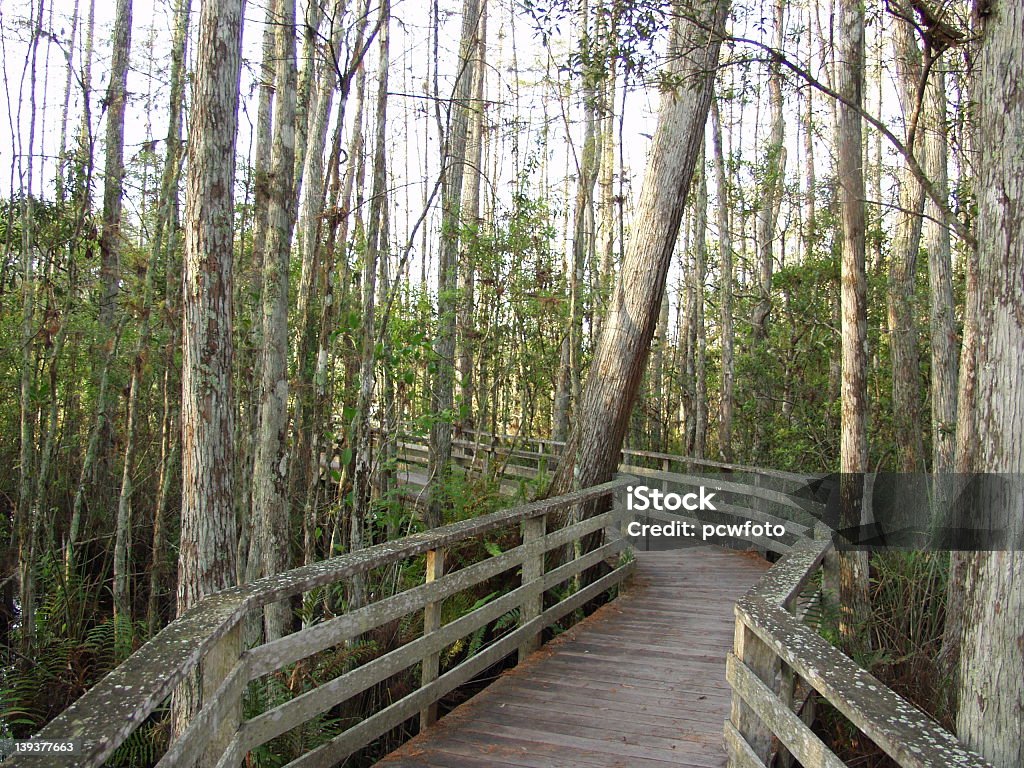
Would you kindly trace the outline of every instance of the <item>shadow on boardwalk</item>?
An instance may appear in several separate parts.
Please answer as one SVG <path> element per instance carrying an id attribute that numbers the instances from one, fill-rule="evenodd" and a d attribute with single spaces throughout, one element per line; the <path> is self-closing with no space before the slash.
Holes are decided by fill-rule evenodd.
<path id="1" fill-rule="evenodd" d="M 706 546 L 677 551 L 637 553 L 638 570 L 626 594 L 567 631 L 429 729 L 377 764 L 383 768 L 410 767 L 455 768 L 492 766 L 610 768 L 714 767 L 727 765 L 721 730 L 730 710 L 731 691 L 725 680 L 725 659 L 733 644 L 733 603 L 769 568 L 769 563 L 751 555 Z"/>

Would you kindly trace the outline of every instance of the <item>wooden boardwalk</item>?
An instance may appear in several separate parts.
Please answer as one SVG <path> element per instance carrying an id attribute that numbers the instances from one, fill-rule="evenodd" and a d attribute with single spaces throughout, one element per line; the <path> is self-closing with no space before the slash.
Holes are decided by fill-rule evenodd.
<path id="1" fill-rule="evenodd" d="M 768 563 L 754 556 L 710 547 L 697 547 L 680 551 L 637 553 L 638 569 L 626 593 L 550 643 L 433 726 L 378 763 L 382 767 L 474 768 L 520 766 L 526 768 L 660 768 L 688 766 L 706 768 L 726 765 L 722 734 L 732 695 L 725 678 L 725 657 L 732 648 L 734 627 L 733 604 L 768 569 Z"/>

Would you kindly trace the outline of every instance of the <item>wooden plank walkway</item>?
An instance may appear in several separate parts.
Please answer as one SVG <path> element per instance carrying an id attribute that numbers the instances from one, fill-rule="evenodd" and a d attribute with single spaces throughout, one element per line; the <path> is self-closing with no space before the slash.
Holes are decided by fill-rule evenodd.
<path id="1" fill-rule="evenodd" d="M 725 658 L 733 643 L 733 603 L 768 569 L 768 563 L 752 555 L 703 546 L 668 552 L 637 553 L 638 569 L 626 593 L 550 643 L 453 712 L 377 764 L 383 768 L 508 768 L 620 768 L 714 767 L 727 765 L 722 740 L 723 721 L 728 717 L 731 694 L 725 679 Z"/>

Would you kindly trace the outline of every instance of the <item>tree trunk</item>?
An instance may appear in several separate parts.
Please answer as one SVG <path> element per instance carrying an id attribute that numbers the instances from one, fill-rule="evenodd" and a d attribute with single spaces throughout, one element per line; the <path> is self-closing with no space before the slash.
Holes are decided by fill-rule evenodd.
<path id="1" fill-rule="evenodd" d="M 161 213 L 156 224 L 163 237 L 154 237 L 164 252 L 167 275 L 167 320 L 171 325 L 167 348 L 163 387 L 163 410 L 158 484 L 153 517 L 152 550 L 147 608 L 147 624 L 150 635 L 155 634 L 159 625 L 165 566 L 166 523 L 165 518 L 171 483 L 175 475 L 180 448 L 179 406 L 172 392 L 172 382 L 176 382 L 174 348 L 178 341 L 181 326 L 176 324 L 181 273 L 177 247 L 179 235 L 179 196 L 182 141 L 182 113 L 184 104 L 185 62 L 192 0 L 178 0 L 175 10 L 174 29 L 171 53 L 169 112 L 164 171 L 161 190 Z"/>
<path id="2" fill-rule="evenodd" d="M 713 99 L 711 106 L 712 129 L 717 201 L 717 223 L 719 231 L 720 281 L 721 300 L 720 321 L 721 347 L 721 378 L 719 428 L 718 436 L 720 457 L 725 462 L 733 461 L 732 429 L 734 406 L 734 383 L 735 377 L 733 311 L 733 258 L 729 219 L 729 194 L 724 159 L 721 122 L 717 99 Z"/>
<path id="3" fill-rule="evenodd" d="M 429 481 L 431 490 L 425 522 L 430 527 L 441 526 L 445 506 L 451 457 L 452 413 L 454 402 L 455 342 L 457 312 L 458 264 L 461 200 L 473 79 L 471 61 L 475 47 L 483 0 L 464 0 L 458 74 L 454 95 L 450 103 L 451 120 L 442 161 L 445 176 L 442 197 L 441 239 L 438 272 L 438 325 L 434 348 L 435 371 L 431 396 L 431 409 L 433 416 L 430 439 Z"/>
<path id="4" fill-rule="evenodd" d="M 480 193 L 482 174 L 481 165 L 485 126 L 486 36 L 487 15 L 485 6 L 481 11 L 475 50 L 473 56 L 473 98 L 467 136 L 467 163 L 462 192 L 462 220 L 479 234 L 483 222 L 480 215 Z M 475 258 L 471 250 L 464 248 L 462 253 L 461 286 L 458 339 L 458 373 L 461 411 L 458 422 L 464 428 L 474 429 L 474 373 L 475 325 L 474 318 Z"/>
<path id="5" fill-rule="evenodd" d="M 1024 322 L 1020 310 L 1024 297 L 1020 276 L 1024 266 L 1024 218 L 1018 202 L 1024 198 L 1024 102 L 1019 85 L 1024 79 L 1024 4 L 1019 0 L 1006 0 L 989 5 L 981 23 L 980 73 L 973 96 L 977 99 L 979 147 L 976 188 L 978 196 L 977 233 L 978 270 L 977 388 L 976 409 L 977 449 L 974 471 L 1013 474 L 1017 485 L 1024 469 L 1024 388 L 1021 384 L 1020 358 L 1024 352 Z M 995 768 L 1016 768 L 1024 763 L 1024 653 L 1024 552 L 1012 551 L 976 552 L 974 566 L 967 575 L 957 730 L 961 740 L 987 758 Z M 992 514 L 1003 514 L 1008 540 L 1019 542 L 1024 528 L 1018 500 L 1011 493 L 990 501 Z"/>
<path id="6" fill-rule="evenodd" d="M 667 426 L 666 389 L 666 372 L 665 353 L 668 343 L 669 311 L 668 300 L 663 300 L 651 349 L 650 401 L 647 405 L 646 432 L 648 438 L 645 442 L 647 450 L 660 451 L 665 450 L 665 442 L 668 436 Z"/>
<path id="7" fill-rule="evenodd" d="M 615 262 L 614 256 L 615 236 L 617 222 L 614 184 L 615 170 L 615 112 L 616 58 L 612 57 L 604 78 L 600 123 L 600 135 L 601 155 L 598 182 L 600 193 L 598 244 L 600 264 L 595 325 L 596 329 L 595 337 L 599 335 L 607 309 L 610 290 L 614 278 Z M 599 20 L 600 35 L 608 36 L 613 33 L 609 30 L 607 22 L 602 23 L 606 17 L 602 14 Z"/>
<path id="8" fill-rule="evenodd" d="M 694 168 L 700 155 L 728 2 L 721 0 L 700 3 L 680 21 L 681 28 L 670 70 L 681 82 L 680 88 L 663 96 L 658 123 L 634 219 L 632 233 L 586 383 L 577 418 L 549 490 L 551 496 L 607 480 L 615 470 L 633 404 L 643 374 L 665 290 L 665 284 Z M 589 508 L 580 512 L 584 517 L 595 511 Z"/>
<path id="9" fill-rule="evenodd" d="M 100 328 L 108 331 L 113 328 L 120 278 L 120 233 L 124 170 L 124 123 L 127 76 L 131 42 L 132 0 L 117 0 L 112 41 L 111 71 L 106 96 L 107 113 L 103 205 L 103 226 L 101 238 L 101 294 L 99 318 Z"/>
<path id="10" fill-rule="evenodd" d="M 264 264 L 267 253 L 268 219 L 272 192 L 271 159 L 273 136 L 273 113 L 275 96 L 277 19 L 276 0 L 267 0 L 264 13 L 254 154 L 251 176 L 253 189 L 251 249 L 252 292 L 261 300 L 264 293 Z M 241 387 L 237 395 L 241 405 L 236 426 L 239 438 L 237 469 L 240 476 L 236 486 L 236 504 L 241 525 L 237 558 L 238 580 L 244 582 L 251 567 L 258 572 L 260 563 L 249 565 L 249 553 L 257 519 L 250 515 L 252 494 L 249 486 L 255 451 L 261 393 L 259 377 L 251 376 L 240 380 L 249 387 Z M 245 371 L 259 370 L 263 328 L 262 318 L 256 316 L 250 323 L 247 341 L 238 351 L 238 369 Z M 240 268 L 237 281 L 240 290 L 247 282 L 245 270 Z"/>
<path id="11" fill-rule="evenodd" d="M 350 552 L 365 548 L 364 527 L 369 516 L 372 488 L 372 435 L 369 419 L 376 381 L 375 371 L 377 338 L 375 308 L 378 258 L 387 257 L 384 225 L 386 194 L 387 89 L 388 83 L 390 1 L 384 0 L 380 7 L 382 23 L 379 41 L 380 49 L 371 203 L 361 284 L 362 294 L 362 335 L 358 394 L 351 432 L 351 442 L 354 462 L 352 515 L 350 529 Z M 362 578 L 353 578 L 350 606 L 355 609 L 365 603 L 365 598 Z"/>
<path id="12" fill-rule="evenodd" d="M 692 288 L 694 300 L 693 334 L 694 384 L 694 439 L 691 455 L 696 458 L 705 458 L 708 421 L 707 386 L 706 375 L 706 332 L 704 312 L 704 287 L 706 279 L 706 235 L 708 198 L 706 172 L 703 164 L 696 169 L 697 179 L 696 195 L 694 201 L 695 215 L 694 219 L 693 246 L 694 259 L 692 275 Z M 705 154 L 701 151 L 701 162 Z"/>
<path id="13" fill-rule="evenodd" d="M 924 468 L 924 452 L 920 416 L 920 381 L 917 330 L 914 313 L 915 271 L 920 246 L 925 195 L 921 186 L 905 161 L 900 175 L 899 210 L 888 270 L 888 316 L 892 371 L 892 407 L 899 469 L 904 472 L 917 472 Z M 899 73 L 901 98 L 905 122 L 910 130 L 917 132 L 919 106 L 917 96 L 922 71 L 921 57 L 910 22 L 897 18 L 894 35 L 894 50 Z M 915 147 L 917 135 L 907 135 L 907 147 Z"/>
<path id="14" fill-rule="evenodd" d="M 587 263 L 591 263 L 596 243 L 594 194 L 599 168 L 599 156 L 597 123 L 598 119 L 598 92 L 595 84 L 597 77 L 594 71 L 584 65 L 582 91 L 584 119 L 584 140 L 579 154 L 572 150 L 575 161 L 576 181 L 576 195 L 574 208 L 569 293 L 569 356 L 570 410 L 578 409 L 580 403 L 583 346 L 585 271 Z M 581 2 L 581 38 L 579 44 L 585 61 L 589 61 L 593 37 L 592 19 L 595 14 L 591 12 L 589 0 Z"/>
<path id="15" fill-rule="evenodd" d="M 768 324 L 771 307 L 771 291 L 774 268 L 774 246 L 785 177 L 786 157 L 784 108 L 781 65 L 778 61 L 771 61 L 768 84 L 771 115 L 771 131 L 765 151 L 766 155 L 763 180 L 760 184 L 757 219 L 758 258 L 757 275 L 757 301 L 752 314 L 753 337 L 751 346 L 756 364 L 760 366 L 767 352 Z M 754 428 L 754 451 L 756 456 L 764 449 L 767 438 L 765 428 L 770 419 L 771 402 L 770 379 L 761 376 L 755 383 L 758 404 Z M 782 50 L 784 42 L 785 4 L 780 0 L 776 0 L 774 8 L 775 43 L 777 49 Z"/>
<path id="16" fill-rule="evenodd" d="M 232 483 L 234 462 L 234 407 L 232 379 L 233 339 L 232 335 L 233 193 L 238 109 L 243 0 L 204 0 L 200 16 L 194 97 L 191 116 L 185 226 L 185 259 L 183 277 L 182 442 L 182 502 L 178 592 L 178 616 L 206 595 L 230 586 L 234 582 L 237 534 Z M 178 733 L 201 705 L 198 675 L 194 675 L 179 688 L 174 699 L 174 724 Z"/>
<path id="17" fill-rule="evenodd" d="M 169 116 L 164 162 L 150 257 L 143 283 L 138 336 L 134 353 L 127 408 L 127 419 L 122 479 L 117 511 L 114 560 L 114 583 L 113 587 L 115 628 L 120 631 L 116 620 L 122 616 L 128 621 L 132 619 L 130 589 L 128 574 L 132 532 L 131 528 L 132 476 L 136 440 L 139 394 L 150 335 L 153 285 L 159 260 L 176 258 L 176 237 L 181 139 L 181 112 L 183 104 L 183 68 L 191 0 L 179 0 L 175 12 L 175 27 L 171 53 Z M 164 474 L 170 451 L 167 445 L 162 450 L 161 486 L 158 495 L 158 504 L 165 499 Z M 151 569 L 158 571 L 157 558 L 159 553 L 155 551 Z M 154 529 L 163 510 L 158 508 L 154 516 Z M 166 423 L 162 442 L 168 440 Z"/>
<path id="18" fill-rule="evenodd" d="M 35 628 L 35 542 L 32 532 L 37 523 L 31 516 L 36 483 L 36 416 L 32 393 L 36 366 L 33 351 L 37 281 L 35 275 L 36 247 L 32 204 L 33 168 L 37 114 L 36 94 L 37 80 L 37 54 L 43 27 L 43 0 L 32 4 L 30 17 L 31 37 L 28 67 L 30 84 L 28 157 L 20 157 L 15 168 L 22 174 L 20 211 L 21 228 L 20 261 L 21 285 L 19 400 L 19 480 L 15 527 L 17 553 L 22 651 L 27 657 L 31 650 Z M 4 255 L 12 245 L 13 235 L 9 220 Z"/>
<path id="19" fill-rule="evenodd" d="M 814 128 L 814 100 L 815 88 L 805 88 L 806 109 L 804 119 L 804 157 L 806 186 L 804 212 L 804 257 L 807 262 L 814 257 L 816 241 L 816 201 L 816 173 L 814 149 L 815 145 Z M 811 10 L 808 9 L 806 33 L 809 52 L 813 51 L 813 38 Z"/>
<path id="20" fill-rule="evenodd" d="M 336 12 L 332 15 L 329 23 L 333 24 L 333 34 L 321 34 L 320 29 L 327 5 L 319 0 L 314 0 L 306 3 L 297 31 L 301 33 L 302 47 L 298 57 L 295 97 L 296 107 L 294 164 L 293 169 L 294 176 L 293 187 L 298 200 L 305 178 L 308 134 L 312 131 L 316 120 L 316 105 L 323 90 L 333 90 L 333 85 L 322 79 L 319 64 L 321 57 L 317 55 L 324 41 L 328 41 L 328 56 L 337 48 L 331 46 L 332 38 L 341 35 L 344 28 L 344 2 L 334 4 L 332 10 Z M 336 68 L 336 63 L 331 61 L 332 69 Z"/>
<path id="21" fill-rule="evenodd" d="M 124 185 L 124 131 L 127 77 L 131 44 L 132 0 L 117 0 L 112 38 L 112 54 L 110 78 L 105 98 L 107 113 L 105 148 L 102 231 L 100 241 L 100 271 L 101 279 L 98 321 L 101 348 L 106 349 L 112 346 L 121 275 L 121 259 L 122 241 L 121 226 Z M 114 456 L 115 428 L 105 403 L 101 403 L 97 411 L 104 415 L 99 423 L 99 440 L 96 457 L 97 479 L 95 486 L 100 508 L 117 507 L 115 543 L 113 596 L 116 617 L 130 616 L 127 593 L 126 554 L 130 532 L 127 505 L 115 501 Z M 113 358 L 107 355 L 102 365 L 106 369 Z M 126 450 L 130 452 L 133 446 L 129 436 Z M 101 378 L 110 374 L 105 370 L 100 373 Z"/>
<path id="22" fill-rule="evenodd" d="M 839 18 L 840 42 L 837 54 L 837 90 L 848 102 L 839 104 L 837 124 L 838 173 L 841 192 L 842 232 L 841 293 L 842 317 L 841 443 L 840 471 L 844 474 L 841 485 L 842 527 L 861 523 L 861 502 L 868 455 L 866 427 L 867 410 L 867 298 L 866 293 L 864 180 L 861 156 L 862 144 L 862 121 L 858 109 L 863 103 L 864 73 L 864 7 L 858 0 L 841 0 Z M 866 552 L 840 552 L 838 558 L 838 590 L 840 614 L 840 641 L 846 651 L 852 653 L 867 647 L 863 624 L 868 608 L 868 566 Z"/>
<path id="23" fill-rule="evenodd" d="M 327 180 L 324 173 L 324 155 L 327 144 L 328 123 L 336 90 L 340 86 L 337 123 L 344 126 L 352 80 L 361 65 L 370 41 L 366 39 L 368 17 L 365 0 L 359 9 L 355 40 L 343 58 L 342 49 L 348 27 L 335 21 L 329 47 L 320 55 L 317 94 L 309 120 L 308 147 L 303 175 L 305 183 L 297 229 L 297 246 L 301 268 L 296 309 L 299 327 L 293 390 L 294 405 L 291 480 L 293 498 L 300 500 L 303 507 L 303 548 L 307 562 L 316 559 L 315 536 L 318 499 L 318 457 L 325 448 L 321 440 L 330 406 L 327 400 L 329 337 L 333 330 L 341 297 L 334 292 L 338 281 L 333 247 L 325 249 L 321 244 L 323 221 L 349 217 L 339 216 L 337 207 L 332 218 L 327 216 Z M 340 132 L 331 149 L 329 176 L 336 178 L 341 157 Z M 346 0 L 336 0 L 331 18 L 341 19 L 345 13 Z M 336 61 L 346 60 L 347 66 L 339 81 Z M 330 227 L 330 241 L 336 228 Z"/>
<path id="24" fill-rule="evenodd" d="M 949 229 L 942 222 L 942 214 L 930 199 L 926 208 L 928 216 L 924 224 L 929 273 L 931 350 L 932 444 L 932 472 L 937 475 L 954 471 L 958 357 L 955 306 L 953 291 Z M 944 198 L 948 196 L 947 154 L 949 150 L 946 123 L 945 71 L 939 63 L 932 69 L 926 91 L 924 144 L 926 171 L 938 194 Z"/>
<path id="25" fill-rule="evenodd" d="M 247 563 L 247 580 L 284 572 L 290 563 L 289 507 L 287 490 L 288 432 L 288 299 L 291 244 L 296 205 L 294 189 L 295 109 L 295 0 L 277 0 L 275 58 L 277 63 L 276 80 L 278 88 L 274 118 L 274 136 L 271 167 L 271 192 L 263 276 L 263 342 L 258 433 L 253 468 L 251 518 L 254 524 Z M 274 640 L 286 633 L 291 620 L 290 605 L 272 602 L 264 611 L 266 639 Z"/>

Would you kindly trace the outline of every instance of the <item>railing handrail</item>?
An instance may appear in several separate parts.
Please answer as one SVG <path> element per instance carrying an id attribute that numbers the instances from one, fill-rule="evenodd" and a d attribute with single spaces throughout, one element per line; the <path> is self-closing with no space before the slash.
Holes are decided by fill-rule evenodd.
<path id="1" fill-rule="evenodd" d="M 747 473 L 789 481 L 799 485 L 824 476 L 828 473 L 802 473 L 758 467 L 687 456 L 623 447 L 620 452 L 622 456 L 633 456 L 725 470 L 732 472 Z M 464 435 L 474 435 L 489 441 L 497 440 L 512 443 L 525 442 L 562 449 L 567 444 L 563 441 L 520 435 L 494 434 L 480 430 L 463 428 L 460 433 Z M 502 449 L 519 458 L 534 459 L 541 457 L 547 459 L 557 459 L 561 453 L 552 451 L 541 452 L 509 447 Z M 413 432 L 401 431 L 398 436 L 398 440 L 404 440 L 410 444 L 422 445 L 423 437 Z M 489 443 L 479 440 L 472 440 L 453 438 L 452 445 L 491 447 Z"/>
<path id="2" fill-rule="evenodd" d="M 224 636 L 238 626 L 247 613 L 278 601 L 430 551 L 444 549 L 470 538 L 610 494 L 627 483 L 615 480 L 561 496 L 528 503 L 425 531 L 318 562 L 209 595 L 173 621 L 38 732 L 36 739 L 80 741 L 76 753 L 17 756 L 10 765 L 99 766 L 197 667 L 203 656 Z"/>
<path id="3" fill-rule="evenodd" d="M 802 679 L 903 768 L 992 768 L 989 762 L 971 750 L 929 716 L 878 680 L 794 615 L 794 603 L 834 547 L 829 529 L 819 524 L 816 538 L 803 538 L 736 603 L 736 645 L 727 662 L 727 678 L 734 691 L 732 714 L 725 724 L 725 740 L 731 754 L 730 766 L 761 768 L 768 764 L 775 740 L 806 768 L 817 768 L 843 765 L 791 707 L 796 680 Z"/>

